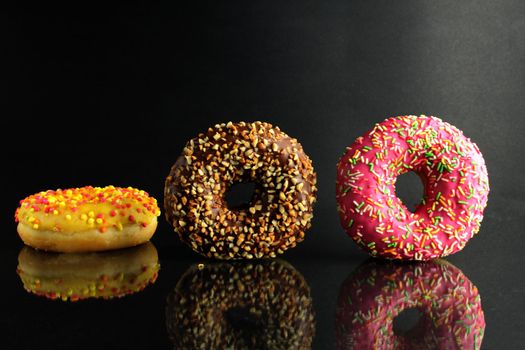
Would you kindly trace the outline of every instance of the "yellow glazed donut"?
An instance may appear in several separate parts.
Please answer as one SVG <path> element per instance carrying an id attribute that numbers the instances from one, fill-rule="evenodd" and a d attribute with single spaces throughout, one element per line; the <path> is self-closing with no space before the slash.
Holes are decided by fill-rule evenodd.
<path id="1" fill-rule="evenodd" d="M 102 187 L 87 186 L 80 188 L 50 190 L 37 193 L 26 198 L 20 202 L 20 207 L 16 210 L 15 219 L 18 224 L 17 230 L 24 243 L 35 248 L 49 251 L 64 252 L 77 252 L 100 251 L 135 246 L 149 240 L 154 233 L 157 226 L 157 217 L 161 214 L 156 200 L 145 192 L 131 187 L 121 188 L 112 186 Z"/>

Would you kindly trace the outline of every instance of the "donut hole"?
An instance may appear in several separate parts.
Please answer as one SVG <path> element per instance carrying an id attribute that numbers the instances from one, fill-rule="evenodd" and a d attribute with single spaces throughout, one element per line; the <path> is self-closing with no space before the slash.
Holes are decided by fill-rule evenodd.
<path id="1" fill-rule="evenodd" d="M 423 183 L 420 177 L 415 171 L 410 171 L 405 173 L 398 176 L 396 180 L 395 187 L 395 191 L 396 195 L 410 212 L 414 213 L 424 198 L 424 188 Z"/>
<path id="2" fill-rule="evenodd" d="M 404 310 L 395 317 L 393 321 L 393 328 L 394 334 L 399 335 L 405 335 L 409 333 L 416 328 L 420 321 L 422 317 L 421 311 L 416 308 L 409 308 Z"/>
<path id="3" fill-rule="evenodd" d="M 234 184 L 229 188 L 225 194 L 225 199 L 227 206 L 230 210 L 234 210 L 247 209 L 252 201 L 255 191 L 257 185 L 253 182 L 240 182 Z"/>
<path id="4" fill-rule="evenodd" d="M 225 315 L 225 317 L 228 322 L 235 330 L 242 331 L 252 332 L 263 326 L 260 315 L 256 312 L 251 311 L 249 308 L 243 307 L 233 307 L 228 309 Z"/>

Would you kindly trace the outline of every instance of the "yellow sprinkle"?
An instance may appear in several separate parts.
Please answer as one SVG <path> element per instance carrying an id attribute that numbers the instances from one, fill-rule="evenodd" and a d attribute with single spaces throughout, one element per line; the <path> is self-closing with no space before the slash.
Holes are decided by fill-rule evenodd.
<path id="1" fill-rule="evenodd" d="M 93 211 L 89 211 L 88 214 L 89 217 L 92 218 L 95 216 L 94 212 Z"/>
<path id="2" fill-rule="evenodd" d="M 35 217 L 30 217 L 28 220 L 29 223 L 31 223 L 35 221 L 36 220 Z"/>
<path id="3" fill-rule="evenodd" d="M 56 215 L 60 214 L 59 213 L 58 210 L 54 209 L 56 210 L 53 210 L 53 214 Z"/>
<path id="4" fill-rule="evenodd" d="M 87 219 L 87 215 L 85 214 L 81 214 L 81 220 L 86 221 Z"/>
<path id="5" fill-rule="evenodd" d="M 96 221 L 97 224 L 102 224 L 103 222 L 104 221 L 100 218 L 97 218 Z"/>
<path id="6" fill-rule="evenodd" d="M 95 221 L 95 219 L 93 218 L 89 218 L 88 221 L 89 224 L 93 224 Z"/>
<path id="7" fill-rule="evenodd" d="M 33 223 L 33 229 L 37 230 L 39 227 L 39 225 L 35 223 L 34 225 Z"/>
<path id="8" fill-rule="evenodd" d="M 72 220 L 72 218 L 70 214 L 68 214 L 65 216 L 67 220 Z"/>
<path id="9" fill-rule="evenodd" d="M 121 222 L 117 222 L 116 226 L 118 230 L 118 231 L 122 231 L 123 230 L 123 226 Z"/>

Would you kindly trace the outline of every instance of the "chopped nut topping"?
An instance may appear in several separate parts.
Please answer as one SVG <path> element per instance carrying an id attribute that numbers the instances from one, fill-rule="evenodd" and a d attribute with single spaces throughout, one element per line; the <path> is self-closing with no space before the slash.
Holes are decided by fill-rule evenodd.
<path id="1" fill-rule="evenodd" d="M 310 160 L 296 139 L 290 138 L 278 128 L 262 122 L 246 123 L 218 124 L 188 142 L 183 152 L 182 159 L 176 162 L 166 180 L 165 193 L 166 216 L 181 239 L 195 250 L 205 256 L 226 259 L 273 257 L 304 240 L 304 231 L 309 228 L 316 195 L 316 176 Z M 245 181 L 257 183 L 252 202 L 244 209 L 228 208 L 224 198 L 226 191 L 236 183 Z"/>

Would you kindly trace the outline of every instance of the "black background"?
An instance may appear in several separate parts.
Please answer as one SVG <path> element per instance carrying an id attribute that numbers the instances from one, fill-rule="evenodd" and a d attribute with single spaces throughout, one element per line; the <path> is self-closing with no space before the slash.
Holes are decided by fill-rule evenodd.
<path id="1" fill-rule="evenodd" d="M 0 20 L 3 36 L 3 97 L 6 103 L 2 117 L 4 166 L 3 225 L 6 229 L 2 246 L 2 309 L 0 325 L 7 348 L 52 345 L 57 348 L 146 346 L 170 348 L 164 321 L 165 298 L 189 264 L 201 259 L 180 243 L 163 218 L 154 238 L 162 266 L 157 283 L 138 295 L 111 302 L 88 301 L 71 305 L 49 301 L 26 294 L 15 271 L 21 245 L 13 218 L 19 199 L 41 190 L 89 185 L 134 186 L 145 190 L 162 202 L 163 181 L 186 141 L 217 122 L 265 120 L 276 125 L 301 142 L 318 172 L 319 190 L 313 225 L 304 243 L 282 256 L 303 274 L 310 286 L 316 314 L 315 349 L 333 349 L 336 299 L 341 283 L 367 256 L 357 248 L 340 227 L 335 206 L 335 166 L 345 147 L 375 124 L 390 116 L 405 114 L 437 115 L 459 128 L 479 146 L 487 162 L 491 191 L 481 230 L 462 252 L 448 258 L 479 288 L 487 324 L 483 349 L 518 349 L 525 343 L 525 293 L 523 239 L 525 189 L 523 185 L 525 140 L 525 4 L 521 1 L 398 1 L 196 2 L 192 5 L 97 5 L 87 2 L 72 8 L 48 5 L 5 9 Z M 419 189 L 413 181 L 403 182 L 402 195 L 416 200 Z"/>

